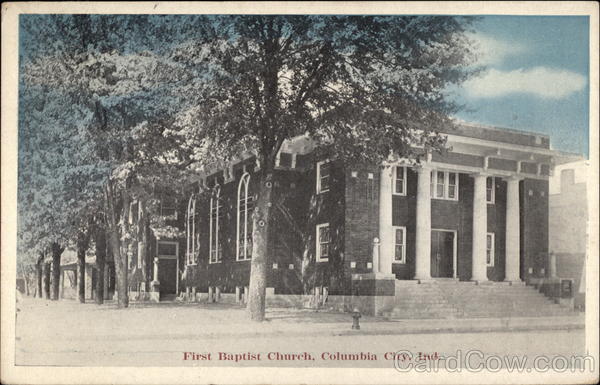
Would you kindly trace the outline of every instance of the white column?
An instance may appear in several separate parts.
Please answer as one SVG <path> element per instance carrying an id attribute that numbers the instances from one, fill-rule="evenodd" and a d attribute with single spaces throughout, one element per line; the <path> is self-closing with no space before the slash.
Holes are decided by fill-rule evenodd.
<path id="1" fill-rule="evenodd" d="M 507 180 L 506 224 L 505 264 L 505 281 L 520 281 L 520 215 L 519 192 L 519 179 L 515 178 L 511 178 Z"/>
<path id="2" fill-rule="evenodd" d="M 392 267 L 394 248 L 394 234 L 392 226 L 392 167 L 384 167 L 380 172 L 379 210 L 379 237 L 380 243 L 379 264 L 378 269 L 380 273 L 392 274 Z"/>
<path id="3" fill-rule="evenodd" d="M 487 213 L 486 190 L 486 182 L 487 176 L 483 174 L 476 174 L 474 177 L 473 214 L 472 245 L 472 280 L 477 281 L 487 281 L 486 247 L 487 227 Z"/>
<path id="4" fill-rule="evenodd" d="M 415 279 L 431 279 L 430 265 L 431 257 L 431 200 L 430 191 L 431 169 L 428 167 L 421 167 L 417 169 L 418 177 L 417 194 L 416 217 L 416 264 Z"/>

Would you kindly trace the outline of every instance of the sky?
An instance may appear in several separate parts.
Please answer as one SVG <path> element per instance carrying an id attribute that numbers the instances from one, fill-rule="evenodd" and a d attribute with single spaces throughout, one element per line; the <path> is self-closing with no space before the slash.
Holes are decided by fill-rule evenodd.
<path id="1" fill-rule="evenodd" d="M 472 38 L 477 41 L 481 55 L 479 63 L 487 68 L 477 77 L 469 80 L 455 93 L 454 98 L 467 108 L 455 116 L 461 119 L 476 123 L 549 134 L 552 148 L 588 156 L 589 98 L 589 17 L 575 16 L 483 16 L 476 24 Z"/>

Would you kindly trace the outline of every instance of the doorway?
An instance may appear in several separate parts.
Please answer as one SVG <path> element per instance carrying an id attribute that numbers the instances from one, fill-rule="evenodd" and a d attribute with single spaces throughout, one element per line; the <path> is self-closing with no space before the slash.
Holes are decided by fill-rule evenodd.
<path id="1" fill-rule="evenodd" d="M 448 230 L 432 230 L 431 235 L 431 278 L 455 278 L 456 237 L 456 231 Z"/>
<path id="2" fill-rule="evenodd" d="M 175 241 L 162 241 L 157 241 L 158 273 L 158 280 L 160 283 L 160 299 L 163 300 L 174 299 L 178 292 L 179 276 L 178 272 L 179 264 L 179 243 Z"/>

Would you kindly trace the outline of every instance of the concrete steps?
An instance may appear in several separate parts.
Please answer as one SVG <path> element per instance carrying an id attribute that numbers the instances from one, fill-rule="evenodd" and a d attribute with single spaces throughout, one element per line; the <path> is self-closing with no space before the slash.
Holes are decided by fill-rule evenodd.
<path id="1" fill-rule="evenodd" d="M 395 308 L 383 314 L 390 319 L 440 318 L 492 318 L 515 317 L 545 317 L 568 316 L 574 314 L 570 309 L 560 306 L 533 288 L 522 283 L 511 284 L 507 283 L 482 283 L 478 285 L 473 282 L 460 282 L 455 280 L 407 281 L 396 280 Z"/>

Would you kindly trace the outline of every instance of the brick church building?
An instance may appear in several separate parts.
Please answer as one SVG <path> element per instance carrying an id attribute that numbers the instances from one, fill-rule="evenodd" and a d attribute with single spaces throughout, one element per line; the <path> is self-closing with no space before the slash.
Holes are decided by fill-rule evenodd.
<path id="1" fill-rule="evenodd" d="M 310 140 L 301 136 L 285 143 L 278 157 L 274 178 L 274 210 L 267 278 L 268 296 L 320 294 L 330 296 L 350 296 L 357 293 L 356 279 L 369 286 L 372 281 L 370 296 L 390 289 L 390 281 L 428 282 L 433 281 L 469 282 L 526 282 L 546 276 L 548 269 L 548 179 L 555 165 L 574 160 L 577 156 L 551 150 L 549 136 L 513 130 L 462 124 L 459 129 L 447 132 L 448 153 L 432 153 L 418 165 L 401 163 L 361 168 L 346 167 L 340 161 L 316 156 Z M 240 302 L 249 283 L 252 248 L 252 207 L 255 199 L 256 161 L 249 154 L 224 167 L 207 168 L 191 183 L 184 201 L 180 203 L 177 223 L 183 235 L 178 238 L 163 238 L 156 241 L 155 269 L 163 294 L 182 294 L 233 296 Z"/>

